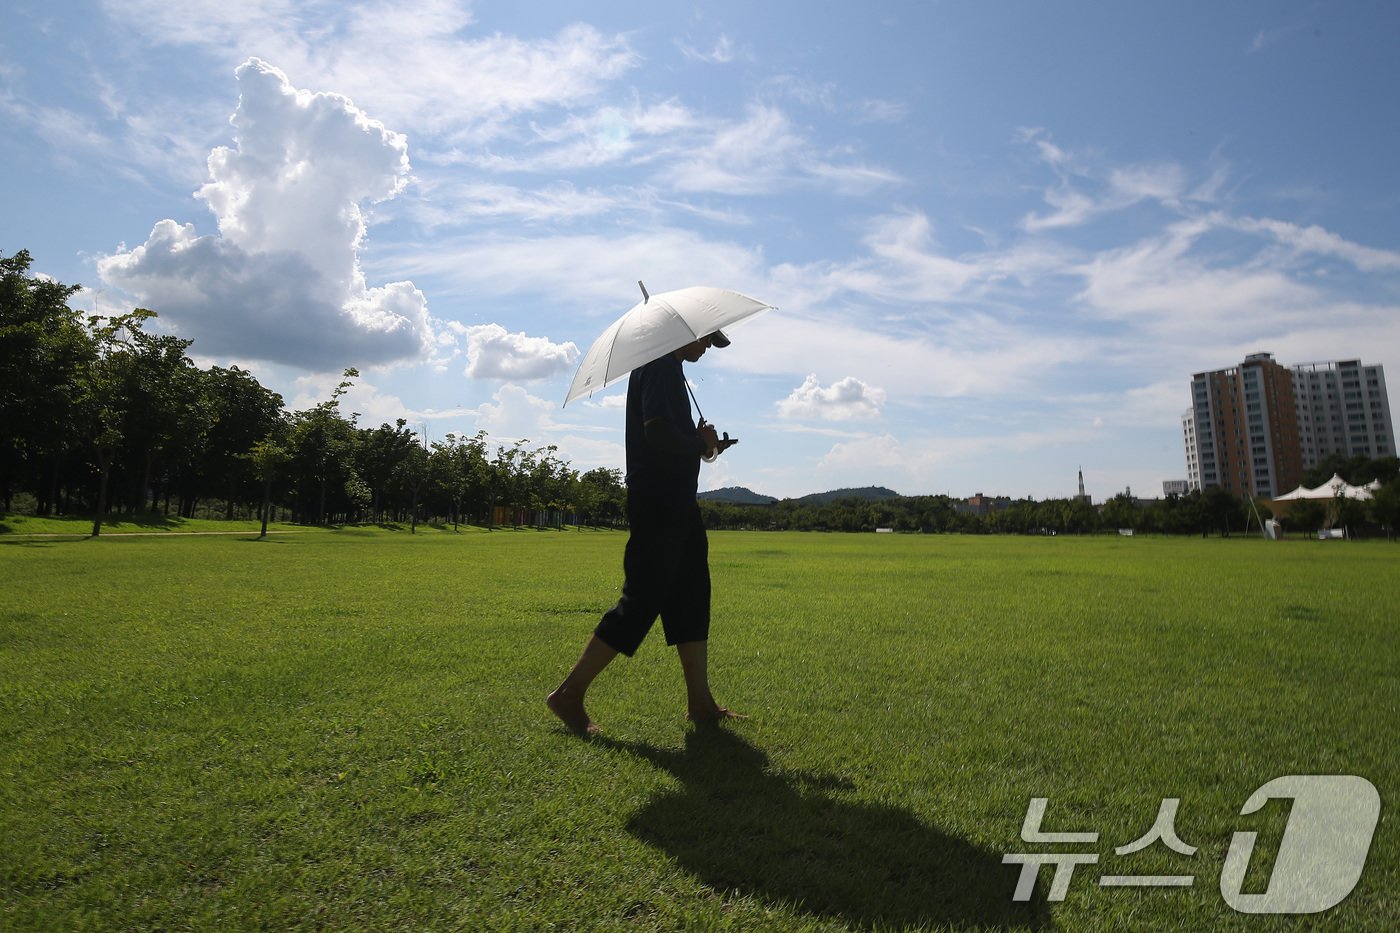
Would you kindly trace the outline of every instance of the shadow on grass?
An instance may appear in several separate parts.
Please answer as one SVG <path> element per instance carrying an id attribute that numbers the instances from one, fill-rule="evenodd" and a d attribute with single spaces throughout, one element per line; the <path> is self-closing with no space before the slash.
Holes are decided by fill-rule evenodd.
<path id="1" fill-rule="evenodd" d="M 666 853 L 713 890 L 757 896 L 820 917 L 837 918 L 859 927 L 929 925 L 1050 928 L 1049 908 L 1038 885 L 1030 902 L 1013 902 L 1017 866 L 1004 866 L 1000 855 L 930 825 L 903 809 L 840 799 L 831 792 L 850 788 L 849 782 L 834 777 L 783 773 L 769 769 L 767 755 L 743 738 L 722 728 L 690 731 L 683 751 L 600 737 L 595 742 L 643 759 L 675 776 L 682 788 L 661 793 L 630 817 L 626 828 L 638 839 Z"/>

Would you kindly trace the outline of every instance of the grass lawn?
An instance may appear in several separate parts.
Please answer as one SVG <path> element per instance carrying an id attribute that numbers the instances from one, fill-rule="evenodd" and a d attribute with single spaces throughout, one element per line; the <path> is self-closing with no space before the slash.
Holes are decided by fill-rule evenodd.
<path id="1" fill-rule="evenodd" d="M 1383 543 L 711 533 L 716 608 L 710 662 L 717 697 L 753 718 L 718 731 L 687 728 L 679 666 L 657 627 L 635 659 L 619 659 L 595 684 L 588 707 L 605 734 L 591 743 L 565 734 L 543 705 L 619 586 L 623 534 L 602 532 L 407 533 L 351 528 L 268 538 L 160 536 L 85 540 L 0 539 L 0 928 L 669 929 L 841 930 L 846 928 L 1295 929 L 1294 919 L 1237 914 L 1223 902 L 1219 878 L 1234 832 L 1259 832 L 1245 891 L 1262 892 L 1288 816 L 1286 800 L 1241 817 L 1243 802 L 1266 781 L 1289 774 L 1360 774 L 1380 789 L 1382 814 L 1359 885 L 1341 905 L 1302 923 L 1345 929 L 1392 929 L 1400 912 L 1400 833 L 1391 809 L 1400 790 L 1400 547 Z M 1011 900 L 1019 870 L 1003 854 L 1094 852 L 1099 862 L 1077 868 L 1063 900 L 1049 900 L 1051 865 L 1026 903 Z M 1156 845 L 1129 855 L 1113 851 L 1146 835 L 1166 797 L 1180 798 L 1174 830 L 1194 856 Z M 1043 831 L 1100 833 L 1090 844 L 1026 844 L 1019 836 L 1031 797 L 1049 798 Z M 1193 875 L 1191 888 L 1103 888 L 1107 875 Z"/>

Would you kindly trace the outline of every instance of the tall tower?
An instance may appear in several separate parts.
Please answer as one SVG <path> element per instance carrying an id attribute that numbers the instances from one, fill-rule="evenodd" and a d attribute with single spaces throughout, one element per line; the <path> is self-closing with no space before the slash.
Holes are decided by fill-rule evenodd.
<path id="1" fill-rule="evenodd" d="M 1086 504 L 1092 504 L 1089 496 L 1086 494 L 1084 480 L 1081 466 L 1078 472 L 1078 500 Z"/>

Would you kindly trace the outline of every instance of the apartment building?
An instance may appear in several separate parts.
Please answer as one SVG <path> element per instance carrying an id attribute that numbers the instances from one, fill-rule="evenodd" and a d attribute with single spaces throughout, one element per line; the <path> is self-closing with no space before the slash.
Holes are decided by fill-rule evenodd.
<path id="1" fill-rule="evenodd" d="M 1194 374 L 1192 381 L 1192 408 L 1183 416 L 1182 427 L 1189 486 L 1197 490 L 1219 485 L 1239 495 L 1275 497 L 1298 486 L 1305 471 L 1333 453 L 1374 457 L 1394 455 L 1395 447 L 1382 366 L 1363 366 L 1358 359 L 1284 367 L 1268 353 L 1254 353 L 1237 367 Z"/>
<path id="2" fill-rule="evenodd" d="M 1359 359 L 1297 365 L 1293 367 L 1304 459 L 1313 464 L 1336 452 L 1348 457 L 1363 456 L 1374 458 L 1395 455 L 1396 449 L 1383 367 L 1362 365 Z"/>

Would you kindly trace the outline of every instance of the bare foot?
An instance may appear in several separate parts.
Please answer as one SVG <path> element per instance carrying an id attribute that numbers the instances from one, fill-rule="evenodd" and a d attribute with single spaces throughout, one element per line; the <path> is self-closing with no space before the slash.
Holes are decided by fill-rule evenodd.
<path id="1" fill-rule="evenodd" d="M 691 711 L 687 713 L 687 720 L 700 725 L 706 725 L 718 723 L 724 720 L 747 720 L 747 716 L 715 704 L 711 709 L 700 711 Z"/>
<path id="2" fill-rule="evenodd" d="M 585 710 L 581 699 L 561 687 L 549 695 L 546 701 L 548 706 L 570 731 L 579 736 L 588 737 L 598 733 L 598 726 L 592 722 Z"/>

